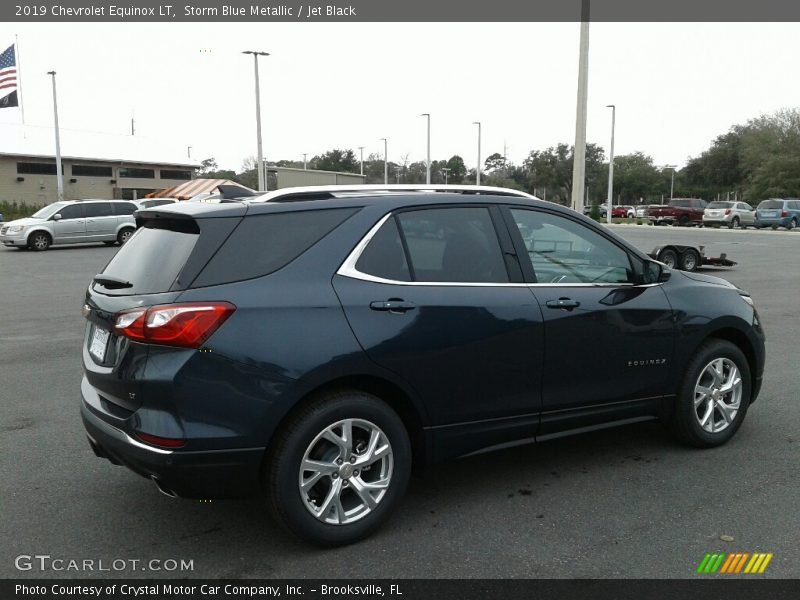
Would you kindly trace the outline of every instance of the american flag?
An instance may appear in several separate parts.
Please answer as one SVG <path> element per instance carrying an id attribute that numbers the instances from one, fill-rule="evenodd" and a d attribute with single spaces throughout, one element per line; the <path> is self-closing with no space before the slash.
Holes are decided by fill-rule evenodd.
<path id="1" fill-rule="evenodd" d="M 0 108 L 17 106 L 17 93 L 18 81 L 15 46 L 11 45 L 0 54 Z"/>

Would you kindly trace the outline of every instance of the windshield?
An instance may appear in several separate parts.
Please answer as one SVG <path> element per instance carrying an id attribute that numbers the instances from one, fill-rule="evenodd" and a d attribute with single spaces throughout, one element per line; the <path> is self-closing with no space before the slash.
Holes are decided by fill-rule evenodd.
<path id="1" fill-rule="evenodd" d="M 41 209 L 32 215 L 32 218 L 37 218 L 44 219 L 48 218 L 60 210 L 67 203 L 60 202 L 56 202 Z"/>
<path id="2" fill-rule="evenodd" d="M 730 208 L 734 205 L 733 204 L 732 202 L 720 201 L 715 201 L 708 204 L 707 208 L 716 209 L 723 208 Z"/>

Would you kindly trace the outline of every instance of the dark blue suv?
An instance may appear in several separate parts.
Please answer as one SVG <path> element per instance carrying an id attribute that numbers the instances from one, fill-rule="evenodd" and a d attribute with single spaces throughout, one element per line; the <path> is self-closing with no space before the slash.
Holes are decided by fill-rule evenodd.
<path id="1" fill-rule="evenodd" d="M 734 436 L 760 389 L 765 357 L 763 330 L 749 295 L 721 278 L 670 270 L 577 212 L 508 191 L 478 188 L 418 190 L 328 189 L 287 191 L 248 201 L 160 206 L 138 212 L 138 230 L 90 285 L 86 295 L 81 414 L 95 453 L 151 479 L 168 495 L 201 498 L 263 493 L 276 518 L 298 536 L 326 546 L 354 542 L 374 530 L 399 504 L 413 466 L 604 427 L 661 419 L 685 442 L 698 447 L 718 446 Z"/>

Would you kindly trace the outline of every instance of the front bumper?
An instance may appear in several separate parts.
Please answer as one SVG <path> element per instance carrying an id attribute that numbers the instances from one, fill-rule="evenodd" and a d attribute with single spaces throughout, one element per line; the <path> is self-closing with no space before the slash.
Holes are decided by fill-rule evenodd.
<path id="1" fill-rule="evenodd" d="M 0 235 L 0 241 L 4 246 L 13 247 L 25 246 L 27 244 L 27 240 L 24 232 L 19 233 Z"/>
<path id="2" fill-rule="evenodd" d="M 106 458 L 114 464 L 125 466 L 144 477 L 155 480 L 161 490 L 180 497 L 205 499 L 212 498 L 239 497 L 257 494 L 260 488 L 259 475 L 265 448 L 254 448 L 202 451 L 167 450 L 144 444 L 125 431 L 121 423 L 112 424 L 87 402 L 85 395 L 81 405 L 81 416 L 93 451 L 100 457 Z"/>

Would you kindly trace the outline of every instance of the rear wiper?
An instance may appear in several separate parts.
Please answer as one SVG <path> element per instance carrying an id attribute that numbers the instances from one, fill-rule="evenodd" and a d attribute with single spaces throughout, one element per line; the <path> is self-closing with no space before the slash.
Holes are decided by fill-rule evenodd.
<path id="1" fill-rule="evenodd" d="M 111 276 L 101 274 L 97 274 L 93 279 L 94 282 L 104 286 L 108 289 L 120 289 L 133 287 L 132 283 L 123 279 Z"/>

